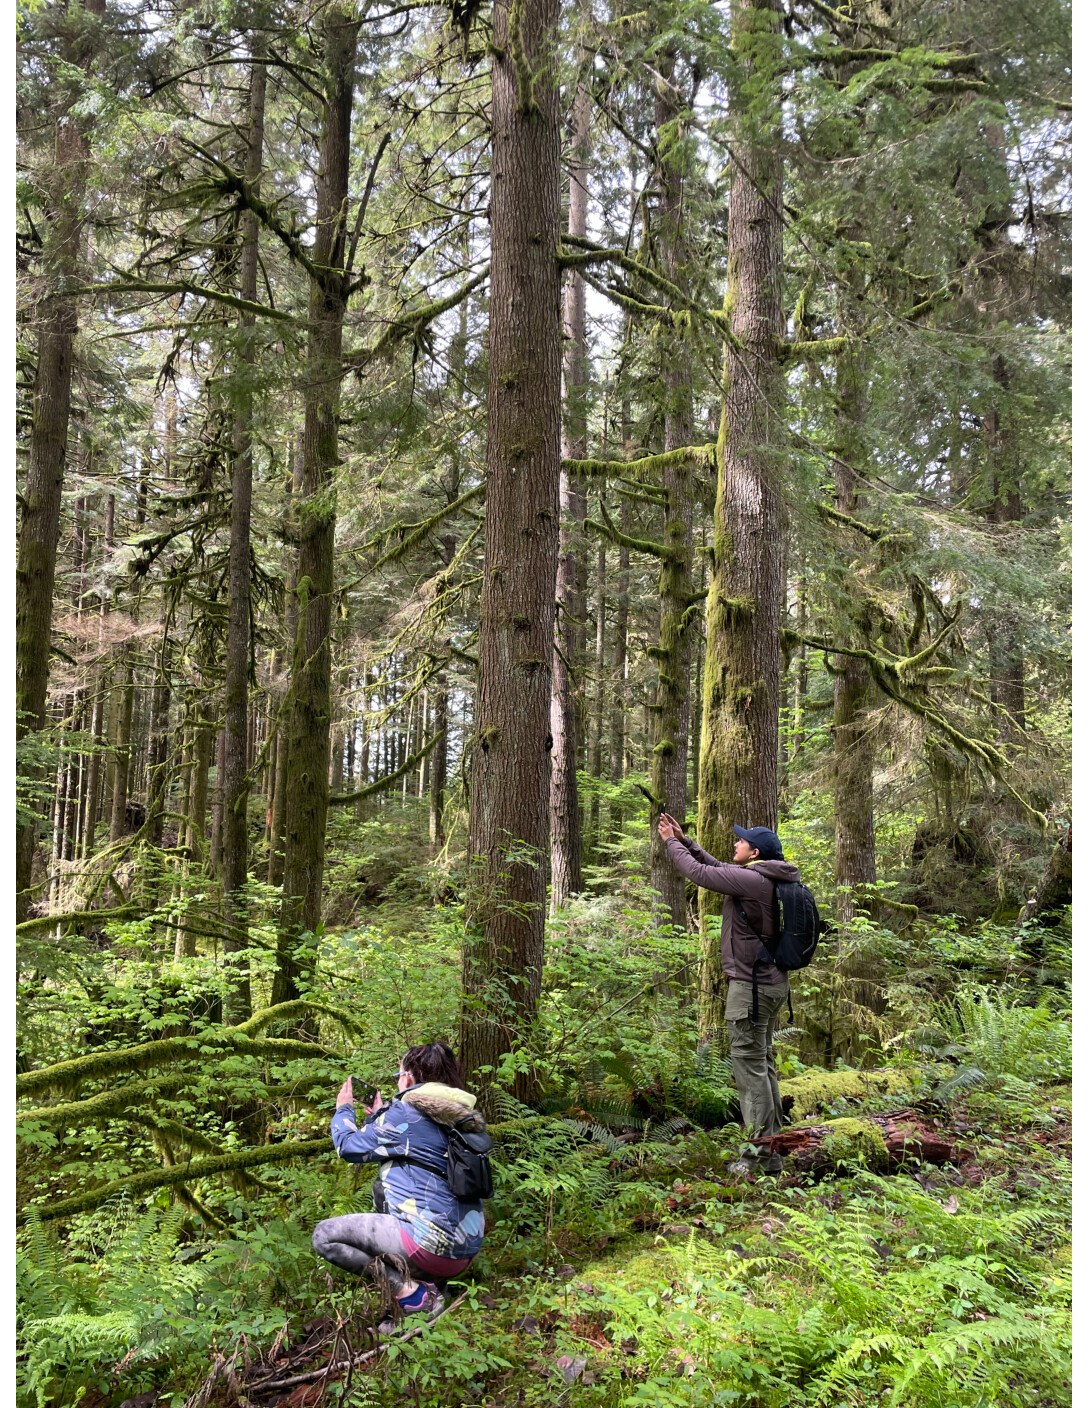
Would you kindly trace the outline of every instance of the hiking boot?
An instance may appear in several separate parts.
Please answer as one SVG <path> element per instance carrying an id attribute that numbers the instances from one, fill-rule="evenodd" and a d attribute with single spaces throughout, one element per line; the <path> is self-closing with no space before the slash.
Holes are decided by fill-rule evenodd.
<path id="1" fill-rule="evenodd" d="M 425 1317 L 425 1322 L 429 1323 L 437 1318 L 445 1308 L 446 1300 L 442 1292 L 433 1283 L 422 1283 L 424 1293 L 420 1303 L 406 1308 L 398 1301 L 401 1315 L 385 1317 L 378 1326 L 379 1333 L 383 1335 L 394 1335 L 405 1329 L 412 1328 L 414 1324 L 424 1323 L 415 1317 Z M 410 1320 L 413 1324 L 404 1324 Z"/>

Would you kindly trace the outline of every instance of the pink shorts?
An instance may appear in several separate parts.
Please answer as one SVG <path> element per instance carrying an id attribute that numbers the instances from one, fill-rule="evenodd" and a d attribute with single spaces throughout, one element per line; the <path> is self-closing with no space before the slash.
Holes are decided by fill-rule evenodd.
<path id="1" fill-rule="evenodd" d="M 458 1274 L 468 1268 L 475 1257 L 453 1258 L 438 1256 L 418 1246 L 402 1226 L 399 1231 L 408 1259 L 414 1268 L 428 1275 L 445 1279 Z"/>

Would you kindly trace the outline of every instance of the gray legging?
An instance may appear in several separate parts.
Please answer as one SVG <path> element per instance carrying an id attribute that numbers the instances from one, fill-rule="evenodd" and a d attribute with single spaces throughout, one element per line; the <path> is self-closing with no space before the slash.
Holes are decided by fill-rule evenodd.
<path id="1" fill-rule="evenodd" d="M 408 1281 L 416 1279 L 408 1263 L 401 1235 L 401 1222 L 392 1215 L 384 1213 L 358 1213 L 323 1220 L 316 1225 L 312 1239 L 313 1248 L 322 1258 L 348 1271 L 358 1274 L 367 1273 L 375 1261 L 380 1262 L 386 1279 L 394 1294 L 399 1294 Z"/>

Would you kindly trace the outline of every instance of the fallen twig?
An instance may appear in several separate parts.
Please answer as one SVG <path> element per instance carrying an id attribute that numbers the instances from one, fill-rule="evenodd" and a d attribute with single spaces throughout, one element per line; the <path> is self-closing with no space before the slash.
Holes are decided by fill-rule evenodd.
<path id="1" fill-rule="evenodd" d="M 284 1379 L 264 1380 L 258 1384 L 247 1386 L 247 1393 L 264 1395 L 269 1392 L 282 1390 L 315 1381 L 323 1376 L 356 1367 L 374 1358 L 392 1343 L 400 1344 L 421 1333 L 423 1329 L 454 1309 L 464 1300 L 469 1292 L 465 1291 L 433 1318 L 399 1336 L 347 1360 L 323 1366 L 318 1369 Z"/>

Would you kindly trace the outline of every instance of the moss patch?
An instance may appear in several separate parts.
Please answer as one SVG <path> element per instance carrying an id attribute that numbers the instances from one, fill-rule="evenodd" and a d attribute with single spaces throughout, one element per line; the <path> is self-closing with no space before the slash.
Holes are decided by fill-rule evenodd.
<path id="1" fill-rule="evenodd" d="M 870 1120 L 852 1118 L 842 1118 L 827 1122 L 826 1127 L 829 1132 L 823 1144 L 829 1158 L 836 1161 L 851 1160 L 859 1162 L 869 1167 L 877 1167 L 887 1160 L 887 1151 L 883 1135 L 878 1126 Z"/>
<path id="2" fill-rule="evenodd" d="M 844 1071 L 810 1071 L 801 1076 L 780 1082 L 780 1092 L 783 1097 L 792 1096 L 791 1116 L 797 1120 L 827 1107 L 841 1099 L 864 1099 L 876 1095 L 898 1095 L 907 1096 L 912 1092 L 918 1072 L 914 1069 L 905 1068 L 900 1070 Z"/>

